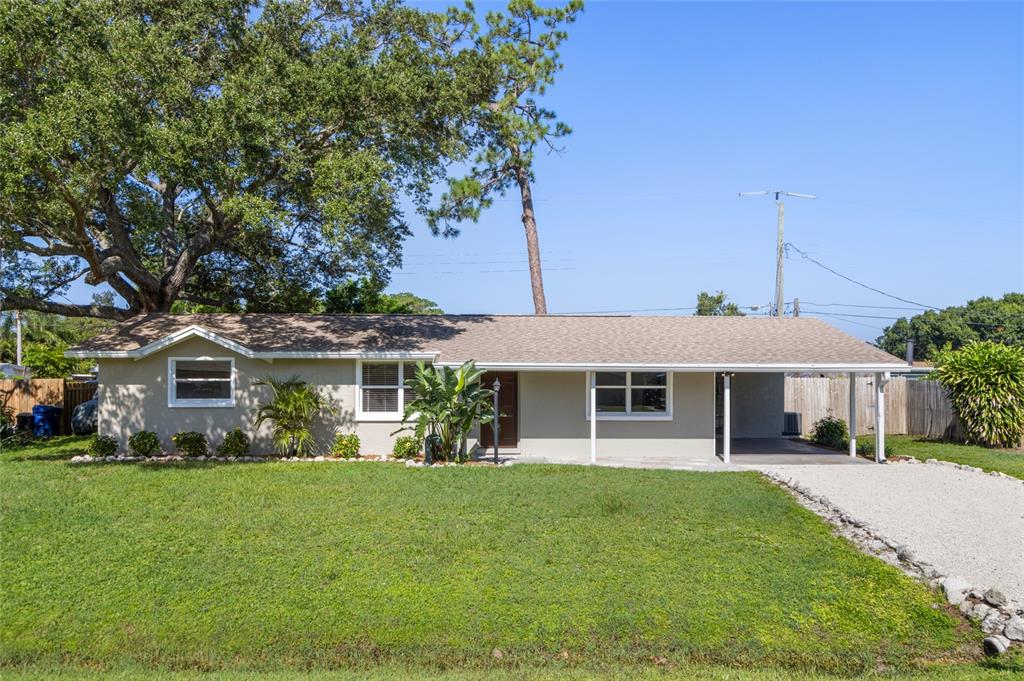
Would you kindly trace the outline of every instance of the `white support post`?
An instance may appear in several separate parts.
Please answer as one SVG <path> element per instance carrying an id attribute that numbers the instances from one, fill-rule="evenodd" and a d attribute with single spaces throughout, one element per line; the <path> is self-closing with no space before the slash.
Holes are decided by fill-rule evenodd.
<path id="1" fill-rule="evenodd" d="M 888 374 L 876 373 L 875 378 L 876 397 L 875 428 L 875 462 L 882 463 L 886 462 L 885 451 L 885 398 L 884 387 L 888 380 Z"/>
<path id="2" fill-rule="evenodd" d="M 730 463 L 731 451 L 731 374 L 725 373 L 723 376 L 723 463 Z"/>
<path id="3" fill-rule="evenodd" d="M 849 372 L 849 416 L 848 420 L 850 437 L 849 440 L 849 457 L 856 457 L 857 453 L 857 430 L 858 426 L 857 421 L 856 384 L 856 372 Z"/>
<path id="4" fill-rule="evenodd" d="M 597 452 L 596 448 L 597 438 L 597 413 L 596 376 L 596 372 L 590 372 L 590 446 L 590 464 L 596 464 L 597 460 Z"/>

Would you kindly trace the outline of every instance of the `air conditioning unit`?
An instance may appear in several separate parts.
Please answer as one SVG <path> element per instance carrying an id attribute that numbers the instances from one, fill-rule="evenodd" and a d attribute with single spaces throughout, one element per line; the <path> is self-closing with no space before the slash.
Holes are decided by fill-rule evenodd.
<path id="1" fill-rule="evenodd" d="M 802 435 L 801 418 L 801 412 L 784 412 L 784 422 L 783 435 L 790 436 L 797 436 Z"/>

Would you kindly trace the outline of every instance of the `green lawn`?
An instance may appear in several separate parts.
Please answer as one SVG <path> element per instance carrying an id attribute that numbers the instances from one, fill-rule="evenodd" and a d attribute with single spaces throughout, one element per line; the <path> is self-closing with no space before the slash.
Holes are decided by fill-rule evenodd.
<path id="1" fill-rule="evenodd" d="M 82 443 L 66 439 L 0 454 L 0 662 L 7 678 L 50 678 L 54 669 L 124 670 L 123 679 L 145 671 L 221 671 L 209 679 L 246 679 L 250 670 L 286 672 L 274 679 L 321 678 L 319 670 L 336 670 L 335 679 L 474 679 L 495 671 L 499 678 L 648 678 L 809 679 L 791 671 L 852 674 L 867 670 L 928 668 L 927 678 L 999 678 L 981 667 L 932 666 L 976 662 L 981 634 L 945 610 L 936 594 L 834 536 L 822 521 L 754 473 L 697 473 L 560 466 L 468 467 L 427 470 L 375 463 L 118 465 L 71 466 L 65 461 Z M 664 675 L 664 663 L 680 666 Z"/>
<path id="2" fill-rule="evenodd" d="M 888 435 L 885 441 L 894 454 L 914 457 L 922 461 L 931 458 L 979 467 L 986 471 L 998 471 L 1024 480 L 1024 452 L 1020 451 L 991 449 L 973 445 L 925 440 L 915 436 L 902 436 Z"/>

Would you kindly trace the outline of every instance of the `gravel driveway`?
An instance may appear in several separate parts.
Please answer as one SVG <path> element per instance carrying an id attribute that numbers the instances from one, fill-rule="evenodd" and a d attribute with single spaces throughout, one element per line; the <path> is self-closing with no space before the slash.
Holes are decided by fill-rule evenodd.
<path id="1" fill-rule="evenodd" d="M 972 586 L 984 588 L 995 587 L 1018 605 L 1024 605 L 1024 485 L 1017 481 L 941 465 L 890 464 L 871 466 L 781 466 L 768 469 L 781 476 L 792 479 L 874 529 L 883 536 L 910 548 L 919 559 L 929 562 L 943 575 L 964 577 Z"/>

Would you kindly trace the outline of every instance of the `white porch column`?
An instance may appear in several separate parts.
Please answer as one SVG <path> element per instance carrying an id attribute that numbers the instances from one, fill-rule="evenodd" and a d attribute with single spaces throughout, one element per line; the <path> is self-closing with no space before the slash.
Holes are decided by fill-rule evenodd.
<path id="1" fill-rule="evenodd" d="M 875 373 L 876 400 L 875 439 L 875 462 L 880 463 L 885 462 L 885 398 L 884 387 L 888 380 L 888 373 Z"/>
<path id="2" fill-rule="evenodd" d="M 856 372 L 849 372 L 849 415 L 848 422 L 850 434 L 849 445 L 849 456 L 856 457 L 857 453 L 857 439 L 856 435 L 858 426 L 857 421 L 856 386 Z"/>
<path id="3" fill-rule="evenodd" d="M 596 448 L 597 436 L 597 413 L 596 376 L 596 372 L 589 372 L 590 382 L 590 464 L 596 464 L 597 460 L 597 452 Z"/>
<path id="4" fill-rule="evenodd" d="M 723 376 L 723 463 L 729 463 L 731 454 L 731 374 L 725 373 Z"/>

